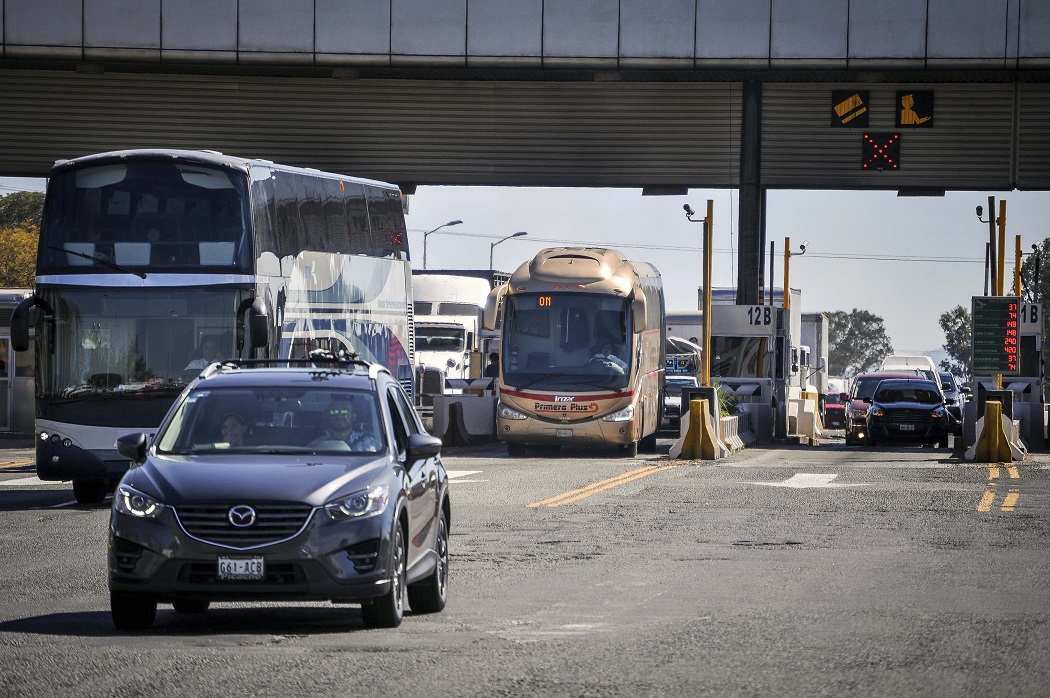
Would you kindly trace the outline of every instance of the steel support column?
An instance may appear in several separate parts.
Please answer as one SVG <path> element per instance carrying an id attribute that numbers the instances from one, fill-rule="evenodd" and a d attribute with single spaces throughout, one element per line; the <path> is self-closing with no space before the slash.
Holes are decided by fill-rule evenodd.
<path id="1" fill-rule="evenodd" d="M 741 304 L 756 305 L 761 303 L 760 290 L 764 284 L 765 216 L 764 218 L 765 190 L 761 185 L 761 161 L 762 83 L 758 81 L 748 81 L 743 84 L 740 149 L 740 188 L 738 222 L 739 246 L 736 303 Z"/>

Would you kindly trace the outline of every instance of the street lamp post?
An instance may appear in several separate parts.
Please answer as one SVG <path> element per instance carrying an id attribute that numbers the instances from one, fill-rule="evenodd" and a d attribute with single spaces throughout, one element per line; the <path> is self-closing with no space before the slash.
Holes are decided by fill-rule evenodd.
<path id="1" fill-rule="evenodd" d="M 423 246 L 423 261 L 422 268 L 426 270 L 426 260 L 427 256 L 426 252 L 427 246 L 427 237 L 431 234 L 445 227 L 462 224 L 462 220 L 453 220 L 439 226 L 423 234 L 424 241 Z"/>
<path id="2" fill-rule="evenodd" d="M 493 270 L 493 254 L 495 246 L 509 239 L 517 237 L 524 236 L 528 234 L 526 231 L 519 231 L 505 237 L 495 242 L 490 244 L 490 250 L 489 271 Z"/>

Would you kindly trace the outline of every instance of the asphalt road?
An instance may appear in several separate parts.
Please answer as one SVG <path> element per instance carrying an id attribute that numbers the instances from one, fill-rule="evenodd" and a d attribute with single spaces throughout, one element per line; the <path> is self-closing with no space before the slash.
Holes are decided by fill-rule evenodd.
<path id="1" fill-rule="evenodd" d="M 818 447 L 752 448 L 718 462 L 671 461 L 664 454 L 629 460 L 610 454 L 549 454 L 511 460 L 499 446 L 447 450 L 445 462 L 453 477 L 450 602 L 443 614 L 407 617 L 398 630 L 364 630 L 358 608 L 322 604 L 219 604 L 204 615 L 177 614 L 163 606 L 150 633 L 125 635 L 112 629 L 104 574 L 107 509 L 73 504 L 69 485 L 35 484 L 24 450 L 0 450 L 0 696 L 305 696 L 309 695 L 560 696 L 1047 696 L 1050 684 L 1050 454 L 1036 454 L 1023 463 L 993 468 L 960 460 L 958 454 L 923 448 L 856 449 L 834 441 Z"/>

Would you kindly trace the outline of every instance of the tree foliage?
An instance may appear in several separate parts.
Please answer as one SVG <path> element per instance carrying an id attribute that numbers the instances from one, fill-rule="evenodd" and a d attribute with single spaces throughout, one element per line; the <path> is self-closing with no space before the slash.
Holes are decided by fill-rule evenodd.
<path id="1" fill-rule="evenodd" d="M 44 203 L 44 194 L 40 192 L 21 191 L 0 197 L 0 229 L 4 229 L 16 227 L 34 226 L 39 227 Z"/>
<path id="2" fill-rule="evenodd" d="M 945 335 L 945 342 L 942 346 L 950 358 L 940 361 L 940 369 L 969 380 L 972 363 L 972 318 L 969 310 L 960 305 L 942 314 L 939 319 L 939 323 Z"/>
<path id="3" fill-rule="evenodd" d="M 34 284 L 38 231 L 36 224 L 26 224 L 0 228 L 0 287 L 11 288 L 30 288 Z"/>
<path id="4" fill-rule="evenodd" d="M 885 328 L 883 319 L 867 311 L 854 308 L 851 312 L 841 311 L 829 312 L 829 371 L 832 375 L 851 376 L 871 369 L 878 365 L 885 356 L 893 351 L 892 344 Z"/>

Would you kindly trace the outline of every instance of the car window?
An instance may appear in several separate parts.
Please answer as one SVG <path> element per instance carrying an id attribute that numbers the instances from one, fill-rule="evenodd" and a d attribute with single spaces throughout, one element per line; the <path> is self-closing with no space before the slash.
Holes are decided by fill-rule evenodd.
<path id="1" fill-rule="evenodd" d="M 874 398 L 877 403 L 889 403 L 906 402 L 931 405 L 941 403 L 941 395 L 935 384 L 927 382 L 903 382 L 883 381 L 879 386 Z"/>
<path id="2" fill-rule="evenodd" d="M 190 392 L 177 408 L 159 436 L 157 448 L 159 452 L 175 454 L 268 452 L 350 452 L 373 453 L 384 449 L 385 442 L 376 397 L 371 391 L 296 386 L 261 386 L 230 388 L 203 388 Z"/>
<path id="3" fill-rule="evenodd" d="M 386 399 L 386 406 L 393 432 L 394 438 L 394 446 L 399 458 L 403 459 L 406 457 L 408 441 L 408 428 L 397 401 L 396 392 L 393 388 L 387 390 Z"/>

